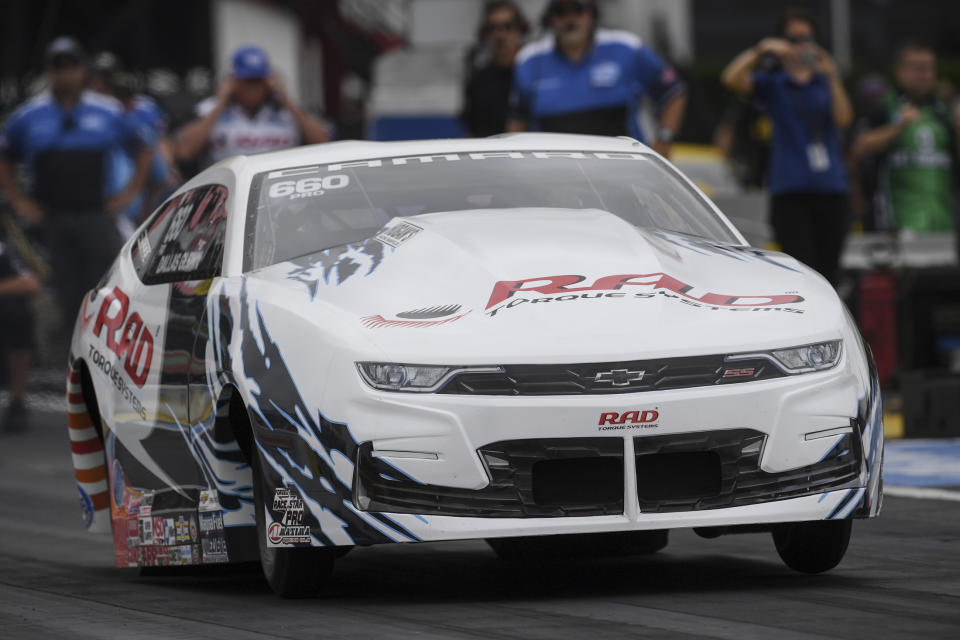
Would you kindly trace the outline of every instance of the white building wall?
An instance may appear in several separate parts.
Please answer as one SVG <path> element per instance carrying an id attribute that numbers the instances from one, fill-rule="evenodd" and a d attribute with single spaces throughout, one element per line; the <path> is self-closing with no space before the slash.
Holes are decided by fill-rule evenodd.
<path id="1" fill-rule="evenodd" d="M 217 82 L 231 73 L 231 55 L 237 48 L 247 45 L 255 45 L 264 49 L 269 56 L 272 70 L 282 79 L 292 97 L 298 101 L 302 99 L 300 87 L 300 68 L 301 34 L 298 21 L 292 12 L 263 3 L 246 0 L 214 0 L 212 6 L 214 74 Z"/>

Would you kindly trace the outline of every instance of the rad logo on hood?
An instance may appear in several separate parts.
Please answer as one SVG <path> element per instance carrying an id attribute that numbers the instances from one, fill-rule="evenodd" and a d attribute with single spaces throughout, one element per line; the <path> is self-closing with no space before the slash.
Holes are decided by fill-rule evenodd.
<path id="1" fill-rule="evenodd" d="M 547 276 L 511 281 L 499 281 L 494 286 L 486 307 L 488 315 L 494 315 L 501 309 L 511 307 L 512 303 L 499 306 L 518 293 L 535 292 L 548 296 L 560 296 L 557 298 L 537 298 L 532 301 L 561 300 L 579 298 L 578 292 L 619 291 L 627 287 L 643 287 L 649 290 L 669 292 L 696 304 L 717 308 L 760 307 L 771 307 L 802 302 L 804 298 L 795 294 L 753 295 L 741 295 L 721 294 L 699 290 L 667 274 L 654 273 L 650 274 L 624 274 L 601 277 L 592 284 L 584 286 L 573 286 L 585 281 L 587 277 L 580 275 L 567 275 Z"/>

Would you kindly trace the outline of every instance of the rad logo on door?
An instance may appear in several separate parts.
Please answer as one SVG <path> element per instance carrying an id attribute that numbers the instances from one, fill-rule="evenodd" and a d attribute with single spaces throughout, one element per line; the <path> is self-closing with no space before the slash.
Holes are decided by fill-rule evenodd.
<path id="1" fill-rule="evenodd" d="M 610 430 L 639 429 L 652 428 L 658 427 L 659 413 L 658 409 L 650 409 L 646 410 L 634 410 L 621 413 L 615 412 L 607 412 L 601 413 L 598 424 L 601 431 Z"/>
<path id="2" fill-rule="evenodd" d="M 129 298 L 119 287 L 114 287 L 113 291 L 105 295 L 93 326 L 92 333 L 99 338 L 106 331 L 104 336 L 106 345 L 124 364 L 124 369 L 136 386 L 142 387 L 147 379 L 153 355 L 154 338 L 138 312 L 129 313 Z"/>
<path id="3" fill-rule="evenodd" d="M 272 508 L 273 513 L 279 514 L 280 521 L 271 523 L 267 531 L 268 542 L 273 545 L 310 544 L 311 540 L 309 526 L 304 525 L 304 505 L 302 500 L 295 490 L 286 488 L 279 488 L 275 490 Z"/>

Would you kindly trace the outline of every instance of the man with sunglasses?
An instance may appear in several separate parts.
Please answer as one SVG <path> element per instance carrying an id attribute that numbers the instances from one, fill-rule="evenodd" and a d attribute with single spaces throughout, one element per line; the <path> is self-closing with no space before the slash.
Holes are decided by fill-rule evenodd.
<path id="1" fill-rule="evenodd" d="M 595 0 L 551 0 L 543 22 L 552 29 L 552 35 L 524 47 L 517 56 L 514 78 L 513 115 L 509 127 L 512 131 L 531 130 L 602 135 L 628 135 L 644 141 L 638 120 L 641 99 L 647 97 L 655 103 L 659 127 L 652 147 L 664 156 L 669 155 L 670 145 L 681 124 L 686 104 L 686 88 L 674 70 L 634 35 L 627 32 L 597 28 L 597 8 Z"/>
<path id="2" fill-rule="evenodd" d="M 511 0 L 488 0 L 483 9 L 483 18 L 478 33 L 479 41 L 470 55 L 470 68 L 464 94 L 464 103 L 461 120 L 470 135 L 476 137 L 484 137 L 504 132 L 506 127 L 514 61 L 528 27 L 520 8 Z"/>
<path id="3" fill-rule="evenodd" d="M 87 70 L 83 49 L 73 38 L 60 37 L 47 47 L 45 73 L 49 89 L 29 100 L 11 115 L 0 132 L 0 185 L 16 212 L 30 225 L 42 225 L 47 235 L 52 257 L 53 277 L 63 315 L 63 330 L 69 335 L 85 292 L 93 287 L 113 261 L 122 243 L 114 217 L 130 203 L 140 190 L 150 165 L 152 138 L 150 130 L 125 119 L 121 105 L 114 99 L 86 90 Z M 118 172 L 114 159 L 124 151 L 136 158 L 133 176 L 128 179 Z M 14 175 L 14 166 L 22 162 L 31 178 L 32 188 L 30 194 L 22 192 Z"/>
<path id="4" fill-rule="evenodd" d="M 201 102 L 196 108 L 197 118 L 183 127 L 175 137 L 175 158 L 182 163 L 192 163 L 206 151 L 210 165 L 235 155 L 279 150 L 303 144 L 326 142 L 329 138 L 327 128 L 323 122 L 296 104 L 271 70 L 267 53 L 257 46 L 247 46 L 237 49 L 232 58 L 232 74 L 222 82 L 216 95 Z"/>
<path id="5" fill-rule="evenodd" d="M 840 146 L 840 130 L 852 124 L 853 112 L 835 63 L 828 53 L 814 42 L 815 27 L 812 17 L 802 10 L 790 9 L 780 18 L 778 37 L 766 38 L 736 57 L 723 72 L 722 80 L 729 89 L 744 96 L 750 96 L 766 109 L 773 123 L 773 132 L 768 187 L 771 194 L 770 218 L 776 241 L 784 251 L 815 269 L 835 285 L 838 279 L 840 255 L 849 224 L 848 186 Z M 779 57 L 782 67 L 772 71 L 758 71 L 753 68 L 764 56 Z"/>

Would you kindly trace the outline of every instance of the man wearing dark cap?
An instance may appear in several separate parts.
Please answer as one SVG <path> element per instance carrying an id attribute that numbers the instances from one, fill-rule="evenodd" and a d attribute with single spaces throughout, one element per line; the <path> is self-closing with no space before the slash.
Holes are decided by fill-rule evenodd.
<path id="1" fill-rule="evenodd" d="M 322 121 L 303 109 L 292 100 L 271 70 L 267 54 L 257 46 L 246 46 L 237 50 L 232 57 L 232 74 L 222 82 L 216 95 L 205 100 L 196 107 L 197 119 L 184 126 L 177 136 L 175 147 L 176 159 L 181 162 L 192 162 L 207 149 L 211 164 L 232 156 L 289 148 L 304 143 L 310 144 L 324 142 L 329 139 L 326 127 Z"/>
<path id="2" fill-rule="evenodd" d="M 95 285 L 114 259 L 122 242 L 113 217 L 130 203 L 140 189 L 150 164 L 150 132 L 124 119 L 121 106 L 111 98 L 85 90 L 86 70 L 84 51 L 73 38 L 61 37 L 51 42 L 46 53 L 46 73 L 49 89 L 32 98 L 18 108 L 0 130 L 0 184 L 16 212 L 30 225 L 43 225 L 48 235 L 52 257 L 53 277 L 63 314 L 63 331 L 69 336 L 85 293 Z M 114 156 L 124 150 L 136 156 L 136 168 L 131 179 L 124 181 L 115 170 Z M 32 190 L 28 193 L 23 192 L 14 177 L 14 163 L 23 163 L 31 177 Z"/>
<path id="3" fill-rule="evenodd" d="M 627 135 L 644 141 L 638 120 L 640 102 L 645 97 L 653 102 L 658 120 L 656 136 L 651 146 L 664 156 L 669 155 L 670 145 L 682 122 L 686 101 L 686 88 L 674 70 L 630 32 L 597 28 L 598 9 L 595 0 L 551 0 L 544 16 L 544 24 L 552 29 L 552 34 L 521 49 L 516 58 L 512 102 L 513 114 L 508 128 L 512 131 L 530 130 L 601 135 Z"/>

